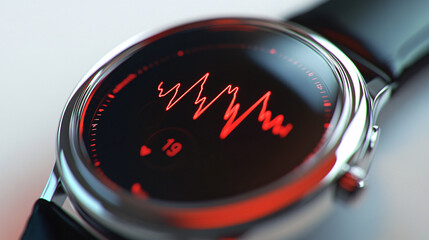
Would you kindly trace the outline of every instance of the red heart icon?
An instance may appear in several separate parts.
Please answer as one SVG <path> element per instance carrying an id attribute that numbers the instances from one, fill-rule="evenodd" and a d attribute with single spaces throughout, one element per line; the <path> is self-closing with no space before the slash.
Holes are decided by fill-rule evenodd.
<path id="1" fill-rule="evenodd" d="M 140 156 L 143 157 L 147 156 L 148 155 L 152 153 L 150 152 L 152 152 L 150 148 L 149 148 L 145 145 L 143 145 L 140 150 Z"/>

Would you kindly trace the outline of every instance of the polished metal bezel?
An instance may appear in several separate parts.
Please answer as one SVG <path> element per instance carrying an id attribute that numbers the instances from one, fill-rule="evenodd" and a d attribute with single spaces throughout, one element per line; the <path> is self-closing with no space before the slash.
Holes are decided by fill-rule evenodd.
<path id="1" fill-rule="evenodd" d="M 359 159 L 366 151 L 373 123 L 373 112 L 372 107 L 373 101 L 367 91 L 362 76 L 349 58 L 331 43 L 322 37 L 298 25 L 267 20 L 235 18 L 207 20 L 183 25 L 153 35 L 143 34 L 135 37 L 120 46 L 100 61 L 83 79 L 73 93 L 66 106 L 61 118 L 58 134 L 57 168 L 62 183 L 71 201 L 83 216 L 96 224 L 101 231 L 107 230 L 130 239 L 176 239 L 176 235 L 194 235 L 202 237 L 213 236 L 221 236 L 225 233 L 255 229 L 267 222 L 280 220 L 278 218 L 244 224 L 238 227 L 230 227 L 196 230 L 183 229 L 172 225 L 165 219 L 164 214 L 173 208 L 188 208 L 189 206 L 181 204 L 175 206 L 167 204 L 154 205 L 139 201 L 126 192 L 115 188 L 95 176 L 89 166 L 89 159 L 79 139 L 78 129 L 85 100 L 96 86 L 97 81 L 101 79 L 135 51 L 150 42 L 167 35 L 195 27 L 210 26 L 221 24 L 247 24 L 270 28 L 283 32 L 294 37 L 311 48 L 323 57 L 337 76 L 342 93 L 340 111 L 336 111 L 335 126 L 328 129 L 328 138 L 314 157 L 319 163 L 335 159 L 335 163 L 329 173 L 307 194 L 289 205 L 294 206 L 326 188 L 356 164 Z M 221 201 L 213 203 L 202 203 L 201 206 L 210 206 L 223 203 Z M 264 230 L 259 230 L 256 234 L 263 234 Z"/>

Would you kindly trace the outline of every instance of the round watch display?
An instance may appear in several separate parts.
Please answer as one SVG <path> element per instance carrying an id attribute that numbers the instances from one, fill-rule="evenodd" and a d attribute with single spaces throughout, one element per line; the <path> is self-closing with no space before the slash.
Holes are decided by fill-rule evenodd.
<path id="1" fill-rule="evenodd" d="M 92 91 L 85 100 L 79 132 L 93 168 L 101 176 L 142 199 L 154 199 L 178 202 L 208 201 L 231 197 L 258 189 L 295 172 L 302 166 L 311 163 L 311 156 L 317 152 L 329 127 L 338 99 L 338 80 L 324 58 L 297 38 L 280 31 L 260 26 L 228 23 L 197 27 L 153 39 L 129 49 L 130 53 L 102 77 L 90 83 Z"/>
<path id="2" fill-rule="evenodd" d="M 168 234 L 212 236 L 223 236 L 245 231 L 262 219 L 270 219 L 311 196 L 335 180 L 351 157 L 342 149 L 365 144 L 366 139 L 353 136 L 353 132 L 367 132 L 371 122 L 364 120 L 351 124 L 355 116 L 366 116 L 371 109 L 362 85 L 361 76 L 348 58 L 329 42 L 293 25 L 258 19 L 229 18 L 209 20 L 182 25 L 148 37 L 139 36 L 111 54 L 85 77 L 70 99 L 62 117 L 59 135 L 59 168 L 66 191 L 89 222 L 99 222 L 104 230 L 137 239 L 143 235 L 166 238 Z M 350 123 L 353 129 L 344 134 Z M 342 144 L 342 139 L 348 139 L 346 145 Z"/>

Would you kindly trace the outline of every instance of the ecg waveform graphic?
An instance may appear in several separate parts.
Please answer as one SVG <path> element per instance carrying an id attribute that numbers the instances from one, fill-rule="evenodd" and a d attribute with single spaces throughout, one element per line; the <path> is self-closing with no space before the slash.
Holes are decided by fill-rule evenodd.
<path id="1" fill-rule="evenodd" d="M 194 103 L 194 104 L 199 106 L 192 119 L 196 120 L 220 98 L 223 94 L 233 95 L 229 105 L 224 114 L 224 120 L 227 121 L 220 133 L 220 139 L 224 139 L 244 121 L 257 107 L 261 105 L 261 108 L 258 117 L 258 121 L 262 123 L 262 130 L 267 131 L 271 129 L 272 133 L 283 138 L 287 136 L 293 128 L 293 124 L 289 123 L 284 124 L 284 115 L 280 114 L 272 119 L 272 112 L 266 109 L 271 95 L 271 91 L 268 91 L 243 113 L 239 117 L 238 115 L 240 108 L 240 103 L 236 103 L 237 95 L 239 91 L 239 87 L 232 87 L 232 85 L 226 86 L 216 97 L 206 104 L 207 97 L 203 96 L 204 86 L 209 77 L 209 73 L 205 73 L 203 77 L 196 81 L 192 86 L 179 96 L 178 93 L 182 83 L 178 83 L 169 90 L 166 91 L 162 88 L 163 82 L 158 85 L 159 97 L 162 98 L 172 93 L 173 94 L 165 110 L 168 111 L 190 92 L 199 85 L 199 91 Z"/>

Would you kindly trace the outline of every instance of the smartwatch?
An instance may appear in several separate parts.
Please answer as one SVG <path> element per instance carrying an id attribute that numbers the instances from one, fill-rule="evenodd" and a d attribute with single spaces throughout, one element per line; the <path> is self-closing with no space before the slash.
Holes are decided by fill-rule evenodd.
<path id="1" fill-rule="evenodd" d="M 422 1 L 406 2 L 397 0 L 361 1 L 332 0 L 285 22 L 246 18 L 226 18 L 205 20 L 181 25 L 150 35 L 139 35 L 120 46 L 99 62 L 82 80 L 69 99 L 61 117 L 57 141 L 57 160 L 42 196 L 36 203 L 22 239 L 292 239 L 316 221 L 319 214 L 338 197 L 351 197 L 365 186 L 365 181 L 379 134 L 376 118 L 381 108 L 395 90 L 415 69 L 424 64 L 429 48 L 429 2 Z M 83 220 L 78 222 L 61 208 L 67 198 Z"/>

